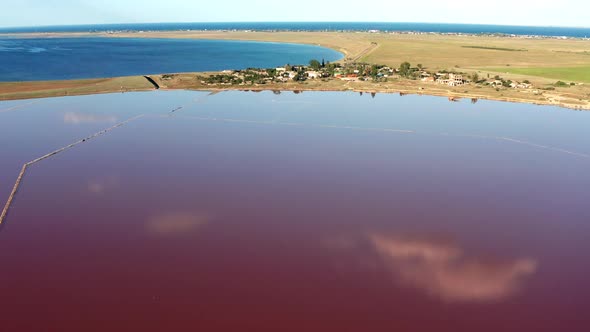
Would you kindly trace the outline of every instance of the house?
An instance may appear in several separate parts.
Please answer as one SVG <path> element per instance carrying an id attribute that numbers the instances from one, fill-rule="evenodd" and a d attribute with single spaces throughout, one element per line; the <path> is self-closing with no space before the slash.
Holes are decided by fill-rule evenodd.
<path id="1" fill-rule="evenodd" d="M 510 84 L 511 87 L 515 89 L 528 89 L 532 87 L 532 85 L 527 83 L 522 83 L 514 82 Z"/>
<path id="2" fill-rule="evenodd" d="M 346 81 L 358 81 L 358 75 L 356 74 L 347 74 L 349 75 L 341 76 L 340 78 L 341 80 Z"/>
<path id="3" fill-rule="evenodd" d="M 517 85 L 517 88 L 523 89 L 527 89 L 532 88 L 532 85 L 527 83 L 521 83 Z"/>
<path id="4" fill-rule="evenodd" d="M 435 81 L 434 77 L 426 77 L 422 78 L 422 81 L 425 82 L 430 82 L 434 83 Z"/>
<path id="5" fill-rule="evenodd" d="M 306 73 L 308 77 L 308 78 L 313 79 L 320 78 L 321 76 L 321 74 L 319 72 L 315 71 L 307 71 Z"/>
<path id="6" fill-rule="evenodd" d="M 456 74 L 449 74 L 449 81 L 448 85 L 451 86 L 460 86 L 464 85 L 464 80 L 462 75 Z"/>
<path id="7" fill-rule="evenodd" d="M 462 75 L 458 74 L 454 74 L 452 73 L 447 75 L 447 74 L 438 73 L 435 75 L 439 78 L 436 79 L 436 83 L 451 86 L 462 86 L 465 84 L 465 80 L 464 80 Z"/>

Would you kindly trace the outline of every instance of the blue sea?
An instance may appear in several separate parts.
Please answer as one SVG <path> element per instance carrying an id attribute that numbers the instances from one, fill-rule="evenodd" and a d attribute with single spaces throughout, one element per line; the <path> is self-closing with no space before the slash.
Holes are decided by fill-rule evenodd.
<path id="1" fill-rule="evenodd" d="M 204 71 L 216 71 L 228 69 L 266 68 L 291 64 L 306 64 L 312 59 L 335 61 L 341 59 L 343 55 L 331 49 L 310 45 L 258 42 L 205 40 L 86 37 L 84 38 L 44 38 L 34 39 L 0 38 L 0 81 L 26 81 L 98 78 L 152 74 Z"/>
<path id="2" fill-rule="evenodd" d="M 0 37 L 0 81 L 58 80 L 199 71 L 215 71 L 227 69 L 243 69 L 251 67 L 272 67 L 287 64 L 306 64 L 312 59 L 335 61 L 342 58 L 342 54 L 330 49 L 308 45 L 235 41 L 189 40 L 182 39 L 104 38 L 99 37 L 30 39 L 6 35 Z M 247 30 L 270 31 L 405 31 L 451 33 L 560 36 L 585 38 L 590 35 L 590 28 L 541 27 L 452 24 L 413 23 L 330 23 L 183 23 L 127 24 L 39 27 L 25 28 L 0 28 L 0 33 L 37 32 L 163 31 L 188 30 Z"/>
<path id="3" fill-rule="evenodd" d="M 376 30 L 393 32 L 398 31 L 432 32 L 443 33 L 488 34 L 551 36 L 562 36 L 582 38 L 590 37 L 590 28 L 535 26 L 486 25 L 476 24 L 453 24 L 431 23 L 397 23 L 375 22 L 278 22 L 263 23 L 244 22 L 242 23 L 161 23 L 139 24 L 118 24 L 96 25 L 35 27 L 25 28 L 0 28 L 0 33 L 21 32 L 78 32 L 101 31 L 159 31 L 182 30 L 246 30 L 269 31 L 361 31 Z"/>

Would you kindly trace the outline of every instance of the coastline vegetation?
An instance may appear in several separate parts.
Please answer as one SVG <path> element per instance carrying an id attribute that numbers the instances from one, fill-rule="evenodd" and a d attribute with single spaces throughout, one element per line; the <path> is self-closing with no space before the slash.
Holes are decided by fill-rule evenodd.
<path id="1" fill-rule="evenodd" d="M 283 67 L 275 68 L 251 68 L 244 70 L 227 70 L 220 73 L 209 74 L 209 76 L 197 75 L 197 81 L 204 85 L 216 87 L 259 85 L 288 83 L 289 82 L 304 82 L 310 80 L 319 80 L 324 83 L 333 80 L 349 82 L 364 82 L 383 83 L 410 80 L 453 87 L 471 85 L 476 87 L 487 86 L 493 86 L 498 92 L 500 88 L 530 89 L 534 87 L 528 79 L 521 82 L 505 79 L 498 75 L 482 77 L 476 72 L 468 73 L 454 69 L 448 70 L 431 71 L 422 64 L 418 64 L 414 68 L 409 61 L 402 62 L 399 67 L 393 68 L 386 65 L 350 62 L 342 63 L 329 63 L 312 59 L 308 65 L 292 65 L 288 64 Z M 554 85 L 562 87 L 566 85 L 559 82 Z M 168 75 L 163 75 L 163 79 L 168 79 Z"/>

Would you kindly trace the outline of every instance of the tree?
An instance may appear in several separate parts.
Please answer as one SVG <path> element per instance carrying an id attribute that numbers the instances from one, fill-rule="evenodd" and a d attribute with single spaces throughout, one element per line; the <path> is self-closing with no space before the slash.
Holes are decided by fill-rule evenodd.
<path id="1" fill-rule="evenodd" d="M 315 70 L 319 70 L 321 66 L 321 64 L 318 60 L 312 59 L 314 60 L 310 60 L 309 63 L 310 67 Z"/>
<path id="2" fill-rule="evenodd" d="M 423 69 L 423 65 L 421 64 L 417 64 L 417 68 L 420 70 L 422 70 Z"/>
<path id="3" fill-rule="evenodd" d="M 304 81 L 307 79 L 307 75 L 304 70 L 303 67 L 299 67 L 296 74 L 293 78 L 294 81 Z"/>
<path id="4" fill-rule="evenodd" d="M 479 81 L 479 76 L 475 71 L 471 76 L 472 81 L 476 83 Z"/>
<path id="5" fill-rule="evenodd" d="M 411 65 L 409 62 L 405 62 L 400 65 L 400 67 L 399 72 L 402 77 L 408 77 L 411 73 Z"/>
<path id="6" fill-rule="evenodd" d="M 323 68 L 325 68 L 326 64 L 324 59 L 322 59 L 321 66 Z"/>
<path id="7" fill-rule="evenodd" d="M 370 71 L 370 77 L 371 75 L 374 79 L 379 73 L 379 67 L 376 65 L 372 65 Z"/>

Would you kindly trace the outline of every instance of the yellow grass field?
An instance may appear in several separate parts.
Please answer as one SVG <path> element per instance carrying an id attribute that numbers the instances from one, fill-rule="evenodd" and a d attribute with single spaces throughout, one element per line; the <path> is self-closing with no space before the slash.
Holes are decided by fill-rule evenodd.
<path id="1" fill-rule="evenodd" d="M 455 70 L 467 72 L 479 71 L 483 73 L 507 73 L 513 68 L 534 68 L 533 73 L 514 71 L 515 76 L 503 75 L 507 78 L 521 79 L 526 76 L 532 81 L 540 83 L 549 83 L 558 80 L 585 82 L 583 77 L 568 74 L 560 76 L 554 68 L 567 68 L 590 67 L 590 41 L 576 39 L 532 39 L 501 37 L 438 35 L 434 34 L 397 34 L 349 32 L 340 33 L 336 32 L 150 32 L 148 33 L 123 33 L 108 36 L 127 37 L 178 38 L 199 39 L 223 39 L 302 43 L 329 47 L 345 53 L 348 60 L 356 60 L 369 63 L 382 64 L 397 67 L 401 62 L 408 61 L 414 65 L 421 64 L 429 70 Z M 547 75 L 542 74 L 546 67 Z"/>
<path id="2" fill-rule="evenodd" d="M 102 79 L 77 80 L 65 81 L 47 81 L 25 82 L 13 83 L 9 82 L 5 83 L 0 83 L 0 100 L 38 98 L 64 96 L 73 95 L 83 95 L 116 92 L 139 91 L 153 89 L 153 86 L 143 76 L 135 76 L 133 77 L 126 77 Z"/>

